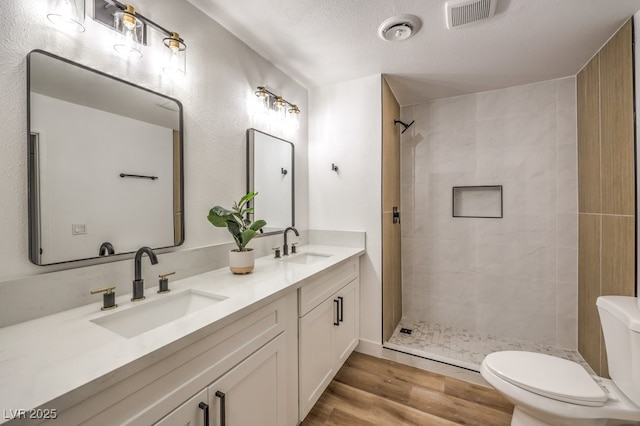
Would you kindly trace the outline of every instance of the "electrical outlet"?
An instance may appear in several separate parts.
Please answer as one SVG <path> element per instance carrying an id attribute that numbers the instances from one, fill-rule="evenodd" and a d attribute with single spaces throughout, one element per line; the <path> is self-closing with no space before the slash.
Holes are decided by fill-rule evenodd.
<path id="1" fill-rule="evenodd" d="M 72 235 L 82 235 L 87 234 L 87 225 L 85 224 L 72 224 Z"/>

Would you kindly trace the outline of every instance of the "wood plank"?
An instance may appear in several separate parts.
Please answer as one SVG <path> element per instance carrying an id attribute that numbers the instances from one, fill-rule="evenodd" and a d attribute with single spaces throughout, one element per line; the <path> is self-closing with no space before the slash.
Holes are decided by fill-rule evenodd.
<path id="1" fill-rule="evenodd" d="M 445 388 L 444 393 L 462 399 L 472 402 L 504 412 L 510 415 L 513 413 L 514 406 L 501 395 L 493 389 L 460 380 L 450 377 L 445 377 Z"/>
<path id="2" fill-rule="evenodd" d="M 324 424 L 330 426 L 343 426 L 347 425 L 352 426 L 374 426 L 375 424 L 371 422 L 359 418 L 354 415 L 340 409 L 334 409 L 331 415 Z"/>
<path id="3" fill-rule="evenodd" d="M 393 206 L 400 206 L 400 126 L 393 123 L 395 119 L 400 119 L 400 106 L 384 77 L 382 79 L 382 208 L 383 212 L 390 212 Z"/>
<path id="4" fill-rule="evenodd" d="M 601 295 L 614 295 L 635 296 L 635 218 L 628 216 L 607 216 L 602 216 L 602 272 Z"/>
<path id="5" fill-rule="evenodd" d="M 350 370 L 358 370 L 372 373 L 377 376 L 381 381 L 389 383 L 398 382 L 409 386 L 414 385 L 423 387 L 441 392 L 445 392 L 445 376 L 420 369 L 392 361 L 374 357 L 356 352 L 353 352 L 342 368 L 338 373 L 335 379 L 347 384 L 353 383 L 349 380 L 358 380 L 357 371 L 350 374 Z"/>
<path id="6" fill-rule="evenodd" d="M 578 259 L 578 346 L 579 352 L 597 374 L 601 375 L 600 356 L 600 339 L 594 336 L 599 336 L 600 324 L 599 317 L 595 303 L 597 298 L 600 294 L 601 258 L 601 215 L 587 214 L 580 213 L 579 218 Z"/>
<path id="7" fill-rule="evenodd" d="M 612 295 L 635 296 L 635 218 L 627 216 L 612 216 L 604 215 L 602 219 L 602 256 L 601 295 Z M 600 362 L 602 376 L 608 377 L 608 368 L 603 336 L 601 337 Z"/>
<path id="8" fill-rule="evenodd" d="M 382 317 L 383 337 L 384 341 L 389 340 L 402 316 L 401 235 L 401 223 L 394 224 L 392 218 L 393 207 L 400 209 L 400 128 L 393 121 L 400 118 L 400 106 L 386 80 L 382 76 L 382 236 L 382 279 L 383 295 Z"/>
<path id="9" fill-rule="evenodd" d="M 382 214 L 382 256 L 383 260 L 382 271 L 383 279 L 382 284 L 383 290 L 382 294 L 383 304 L 383 340 L 388 342 L 402 317 L 402 282 L 401 243 L 401 224 L 393 224 L 392 213 L 387 212 Z"/>
<path id="10" fill-rule="evenodd" d="M 466 382 L 394 362 L 354 352 L 338 373 L 333 381 L 304 421 L 303 425 L 355 424 L 394 425 L 398 424 L 459 425 L 510 425 L 513 406 L 494 389 Z"/>
<path id="11" fill-rule="evenodd" d="M 431 414 L 378 396 L 356 388 L 334 381 L 327 389 L 319 403 L 332 405 L 338 409 L 350 414 L 350 418 L 359 420 L 354 424 L 383 426 L 392 425 L 419 425 L 450 426 L 457 425 L 455 423 Z M 331 423 L 312 423 L 305 420 L 301 425 L 308 426 Z"/>
<path id="12" fill-rule="evenodd" d="M 627 215 L 635 214 L 634 140 L 633 99 L 634 93 L 633 74 L 632 23 L 630 19 L 600 51 L 600 98 L 601 134 L 602 213 Z"/>
<path id="13" fill-rule="evenodd" d="M 511 424 L 511 419 L 512 415 L 498 410 L 458 398 L 453 397 L 427 389 L 418 387 L 414 387 L 411 391 L 411 398 L 408 405 L 428 412 L 461 425 L 478 426 L 482 426 L 491 425 L 496 426 L 503 425 L 507 426 Z"/>
<path id="14" fill-rule="evenodd" d="M 578 146 L 578 201 L 580 213 L 601 213 L 600 148 L 600 119 L 599 86 L 599 55 L 596 55 L 580 72 L 577 77 L 577 124 Z"/>

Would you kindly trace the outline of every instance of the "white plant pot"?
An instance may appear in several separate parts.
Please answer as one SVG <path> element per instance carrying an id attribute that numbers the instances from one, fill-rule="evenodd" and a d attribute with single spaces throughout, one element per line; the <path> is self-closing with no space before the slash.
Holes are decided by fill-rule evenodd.
<path id="1" fill-rule="evenodd" d="M 247 249 L 247 251 L 239 251 L 237 249 L 229 251 L 229 260 L 230 270 L 235 274 L 247 274 L 252 272 L 254 268 L 255 258 L 253 249 Z"/>

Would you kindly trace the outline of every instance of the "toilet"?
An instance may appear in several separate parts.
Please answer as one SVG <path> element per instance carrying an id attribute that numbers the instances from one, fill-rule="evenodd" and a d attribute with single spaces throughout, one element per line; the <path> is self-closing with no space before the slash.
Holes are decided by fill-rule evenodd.
<path id="1" fill-rule="evenodd" d="M 578 363 L 544 354 L 521 351 L 505 351 L 489 354 L 482 362 L 480 371 L 485 380 L 515 405 L 512 421 L 512 426 L 537 426 L 640 425 L 640 298 L 624 296 L 600 296 L 596 303 L 600 316 L 608 359 L 610 379 L 592 376 Z"/>

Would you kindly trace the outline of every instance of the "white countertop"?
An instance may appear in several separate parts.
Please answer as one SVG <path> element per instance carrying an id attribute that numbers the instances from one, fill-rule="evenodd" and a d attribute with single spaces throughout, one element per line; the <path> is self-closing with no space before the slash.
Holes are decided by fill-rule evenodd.
<path id="1" fill-rule="evenodd" d="M 38 407 L 61 410 L 87 397 L 148 366 L 203 336 L 232 322 L 263 305 L 299 288 L 306 279 L 349 258 L 362 255 L 365 251 L 360 248 L 310 245 L 299 248 L 299 253 L 319 253 L 332 255 L 309 265 L 283 261 L 269 256 L 257 259 L 254 272 L 247 275 L 233 275 L 227 267 L 170 283 L 171 293 L 158 295 L 155 288 L 145 289 L 146 300 L 138 302 L 130 302 L 131 294 L 118 294 L 116 301 L 119 307 L 110 311 L 100 311 L 101 303 L 95 303 L 0 329 L 0 410 L 32 409 Z M 225 297 L 226 299 L 196 312 L 131 338 L 125 338 L 96 324 L 92 320 L 146 304 L 188 289 L 193 289 Z M 83 395 L 73 395 L 81 386 Z M 0 424 L 9 420 L 0 415 Z M 118 289 L 131 288 L 121 284 Z"/>

